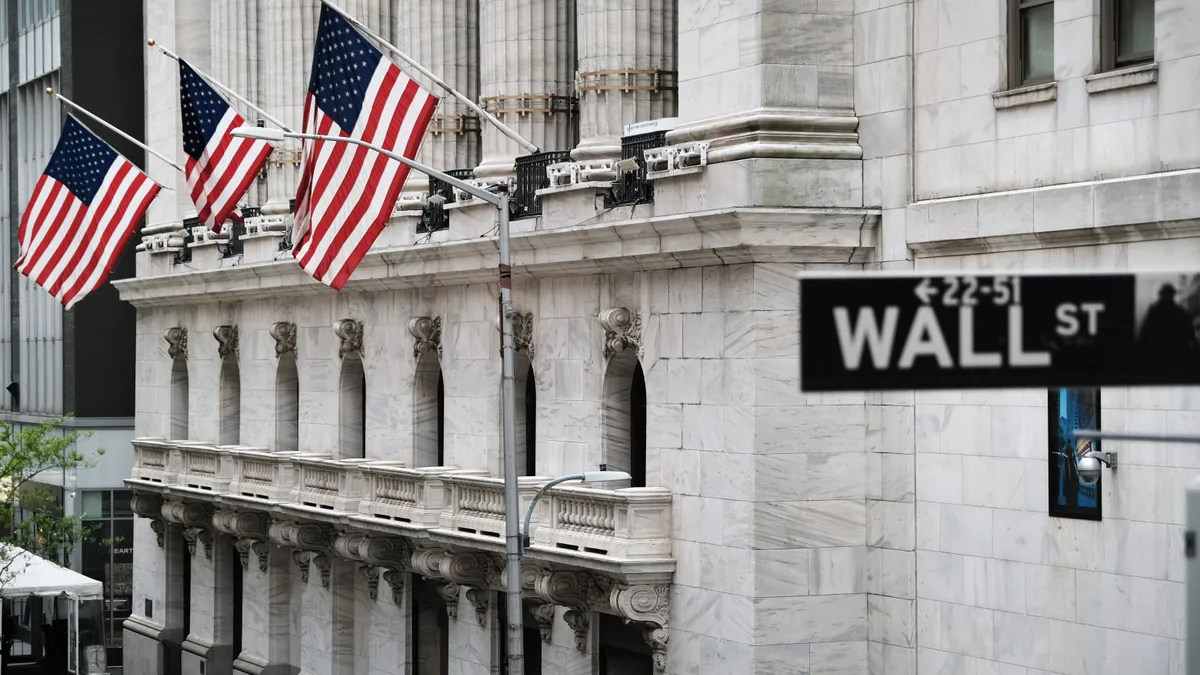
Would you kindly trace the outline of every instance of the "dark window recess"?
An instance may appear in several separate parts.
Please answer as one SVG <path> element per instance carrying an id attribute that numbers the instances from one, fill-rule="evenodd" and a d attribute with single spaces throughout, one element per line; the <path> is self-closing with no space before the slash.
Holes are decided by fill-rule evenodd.
<path id="1" fill-rule="evenodd" d="M 183 248 L 176 253 L 175 264 L 191 263 L 192 259 L 192 249 L 191 244 L 195 241 L 192 232 L 192 228 L 202 225 L 197 217 L 184 219 L 183 224 L 183 228 L 185 232 Z"/>
<path id="2" fill-rule="evenodd" d="M 537 411 L 536 386 L 532 364 L 527 371 L 524 395 L 525 431 L 525 476 L 536 476 L 536 417 Z"/>
<path id="3" fill-rule="evenodd" d="M 639 362 L 634 372 L 630 389 L 630 461 L 631 487 L 646 487 L 646 435 L 647 417 L 646 388 L 644 374 Z"/>
<path id="4" fill-rule="evenodd" d="M 1054 13 L 1053 0 L 1008 0 L 1008 32 L 1009 38 L 1008 53 L 1008 86 L 1012 88 L 1049 82 L 1054 80 Z"/>
<path id="5" fill-rule="evenodd" d="M 439 369 L 437 397 L 438 404 L 437 419 L 438 426 L 437 439 L 437 466 L 445 466 L 445 400 L 444 379 L 442 374 Z"/>
<path id="6" fill-rule="evenodd" d="M 547 170 L 548 166 L 571 161 L 570 153 L 566 151 L 554 151 L 537 153 L 516 158 L 516 188 L 512 201 L 514 205 L 513 219 L 531 218 L 541 215 L 541 204 L 536 192 L 550 186 Z"/>
<path id="7" fill-rule="evenodd" d="M 220 249 L 223 258 L 229 258 L 244 254 L 244 242 L 243 238 L 246 233 L 245 225 L 243 220 L 229 219 L 223 226 L 223 228 L 228 228 L 229 236 L 228 243 Z"/>
<path id="8" fill-rule="evenodd" d="M 542 675 L 542 643 L 540 631 L 538 624 L 530 611 L 528 604 L 523 604 L 523 615 L 524 675 Z M 507 604 L 507 595 L 503 593 L 498 593 L 495 600 L 498 611 L 497 629 L 500 651 L 501 675 L 509 675 L 508 665 Z"/>
<path id="9" fill-rule="evenodd" d="M 449 214 L 444 208 L 445 204 L 454 203 L 456 199 L 453 186 L 432 176 L 429 179 L 429 197 L 439 196 L 443 198 L 444 202 L 433 202 L 426 204 L 422 212 L 422 217 L 417 226 L 417 233 L 428 233 L 448 229 L 450 225 Z M 451 177 L 463 180 L 471 179 L 474 175 L 473 169 L 453 169 L 445 172 Z"/>
<path id="10" fill-rule="evenodd" d="M 232 570 L 233 591 L 231 595 L 232 622 L 231 635 L 232 639 L 233 655 L 235 659 L 240 655 L 243 649 L 243 614 L 244 570 L 237 556 L 229 556 Z"/>
<path id="11" fill-rule="evenodd" d="M 650 675 L 654 674 L 653 653 L 644 640 L 641 628 L 635 624 L 627 624 L 615 616 L 601 613 L 593 624 L 598 631 L 599 653 L 599 675 Z"/>
<path id="12" fill-rule="evenodd" d="M 1101 0 L 1101 66 L 1103 70 L 1110 70 L 1148 63 L 1154 61 L 1155 43 L 1155 0 Z"/>
<path id="13" fill-rule="evenodd" d="M 1091 485 L 1081 483 L 1076 467 L 1076 458 L 1089 451 L 1100 451 L 1099 441 L 1075 439 L 1075 429 L 1101 429 L 1100 393 L 1098 389 L 1058 389 L 1049 391 L 1048 420 L 1049 428 L 1049 512 L 1051 516 L 1098 520 L 1102 518 L 1102 479 Z"/>
<path id="14" fill-rule="evenodd" d="M 622 141 L 622 159 L 634 159 L 639 163 L 636 171 L 619 174 L 612 186 L 612 195 L 606 206 L 611 207 L 615 206 L 653 203 L 654 196 L 653 183 L 646 178 L 647 166 L 644 156 L 645 150 L 663 147 L 666 143 L 666 131 L 659 131 L 624 137 Z"/>

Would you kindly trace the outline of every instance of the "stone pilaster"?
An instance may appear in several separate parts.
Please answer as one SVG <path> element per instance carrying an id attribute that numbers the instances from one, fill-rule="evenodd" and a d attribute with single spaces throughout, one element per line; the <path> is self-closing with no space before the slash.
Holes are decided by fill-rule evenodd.
<path id="1" fill-rule="evenodd" d="M 579 71 L 576 84 L 579 98 L 580 134 L 579 144 L 572 154 L 575 160 L 615 159 L 620 157 L 620 139 L 626 124 L 674 116 L 677 110 L 676 72 L 677 66 L 676 34 L 677 16 L 677 0 L 638 0 L 619 2 L 612 0 L 577 0 Z"/>
<path id="2" fill-rule="evenodd" d="M 479 0 L 481 99 L 485 108 L 543 151 L 570 150 L 576 139 L 576 107 L 573 99 L 575 60 L 575 0 Z M 482 130 L 483 157 L 475 176 L 485 179 L 514 176 L 514 159 L 527 152 L 492 125 L 484 123 Z"/>
<path id="3" fill-rule="evenodd" d="M 445 0 L 436 4 L 424 0 L 401 0 L 397 4 L 395 29 L 398 46 L 414 59 L 472 100 L 479 99 L 479 17 L 478 2 L 474 0 Z M 418 160 L 434 168 L 445 170 L 474 168 L 480 161 L 480 119 L 459 101 L 403 65 L 407 73 L 442 99 L 418 156 Z M 428 180 L 418 172 L 410 172 L 405 192 L 419 192 L 427 189 Z"/>
<path id="4" fill-rule="evenodd" d="M 261 28 L 259 21 L 260 12 L 257 0 L 211 0 L 212 48 L 212 75 L 219 81 L 247 99 L 261 105 L 262 93 L 259 88 L 260 76 L 258 58 L 258 40 Z M 257 205 L 262 203 L 262 186 L 257 183 L 251 185 L 247 195 L 249 205 Z M 225 97 L 251 124 L 261 116 L 236 101 Z"/>

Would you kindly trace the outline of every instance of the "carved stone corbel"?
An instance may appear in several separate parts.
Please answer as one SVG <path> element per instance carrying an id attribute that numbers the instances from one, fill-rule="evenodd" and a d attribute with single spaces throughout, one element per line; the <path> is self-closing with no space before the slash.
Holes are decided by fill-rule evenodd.
<path id="1" fill-rule="evenodd" d="M 270 521 L 265 514 L 254 511 L 239 511 L 231 509 L 216 509 L 213 514 L 212 520 L 214 529 L 222 533 L 235 537 L 261 540 L 267 538 Z"/>
<path id="2" fill-rule="evenodd" d="M 301 550 L 293 550 L 290 554 L 291 558 L 299 568 L 301 577 L 301 582 L 306 585 L 309 579 L 310 561 L 314 554 L 312 552 Z"/>
<path id="3" fill-rule="evenodd" d="M 525 313 L 513 311 L 512 319 L 514 342 L 514 350 L 518 352 L 525 351 L 530 359 L 534 359 L 533 328 L 533 315 L 530 311 Z M 501 317 L 497 316 L 495 322 L 497 331 L 502 333 L 502 322 Z"/>
<path id="4" fill-rule="evenodd" d="M 161 496 L 153 493 L 134 493 L 131 499 L 131 509 L 137 516 L 149 519 L 151 528 L 155 534 L 157 546 L 163 549 L 166 529 L 162 512 L 163 500 Z"/>
<path id="5" fill-rule="evenodd" d="M 569 609 L 563 614 L 564 621 L 572 630 L 574 634 L 576 649 L 582 653 L 587 653 L 588 634 L 590 627 L 590 621 L 588 611 L 579 609 Z"/>
<path id="6" fill-rule="evenodd" d="M 234 547 L 238 554 L 240 563 L 243 569 L 249 568 L 249 557 L 255 540 L 247 538 L 240 538 L 235 541 Z"/>
<path id="7" fill-rule="evenodd" d="M 317 567 L 319 574 L 322 588 L 329 588 L 331 577 L 331 562 L 328 556 L 323 553 L 315 553 L 311 558 L 312 563 Z"/>
<path id="8" fill-rule="evenodd" d="M 605 331 L 604 358 L 608 360 L 627 350 L 633 350 L 636 355 L 642 356 L 641 337 L 641 316 L 623 307 L 604 309 L 598 316 L 598 320 Z"/>
<path id="9" fill-rule="evenodd" d="M 323 551 L 328 549 L 332 536 L 332 530 L 328 526 L 311 523 L 302 523 L 294 521 L 273 521 L 268 528 L 267 533 L 270 540 L 279 545 L 302 550 L 315 551 Z"/>
<path id="10" fill-rule="evenodd" d="M 413 350 L 414 358 L 419 358 L 422 354 L 435 353 L 440 360 L 442 353 L 441 337 L 442 323 L 441 317 L 422 317 L 413 317 L 408 323 L 408 330 L 415 340 Z"/>
<path id="11" fill-rule="evenodd" d="M 363 346 L 363 336 L 364 326 L 363 322 L 351 319 L 342 319 L 334 324 L 334 332 L 340 340 L 339 357 L 344 359 L 347 354 L 357 352 L 361 354 Z"/>
<path id="12" fill-rule="evenodd" d="M 275 341 L 275 351 L 277 358 L 290 352 L 295 356 L 297 348 L 296 346 L 297 340 L 297 328 L 295 323 L 285 322 L 282 321 L 273 323 L 269 331 L 270 335 Z"/>
<path id="13" fill-rule="evenodd" d="M 530 611 L 534 619 L 538 626 L 541 638 L 544 643 L 550 644 L 552 640 L 552 635 L 553 623 L 555 615 L 555 604 L 534 602 L 530 604 Z"/>
<path id="14" fill-rule="evenodd" d="M 615 612 L 629 622 L 643 624 L 643 637 L 652 650 L 654 665 L 657 673 L 666 672 L 667 657 L 669 602 L 669 585 L 638 585 L 614 587 L 610 592 L 609 603 Z"/>
<path id="15" fill-rule="evenodd" d="M 188 548 L 189 554 L 194 557 L 196 553 L 196 546 L 199 541 L 202 545 L 206 559 L 212 560 L 212 552 L 213 538 L 211 533 L 207 528 L 201 527 L 189 527 L 182 532 Z"/>
<path id="16" fill-rule="evenodd" d="M 398 606 L 402 606 L 405 580 L 405 573 L 393 570 L 387 570 L 383 575 L 391 590 L 392 599 L 394 604 Z"/>
<path id="17" fill-rule="evenodd" d="M 376 600 L 378 596 L 378 590 L 380 573 L 380 569 L 373 565 L 361 565 L 358 569 L 359 573 L 367 582 L 369 591 L 369 595 L 372 600 Z"/>
<path id="18" fill-rule="evenodd" d="M 451 582 L 436 584 L 436 589 L 445 602 L 447 614 L 450 619 L 457 621 L 458 615 L 459 592 L 461 588 L 459 584 Z"/>
<path id="19" fill-rule="evenodd" d="M 188 527 L 209 528 L 212 524 L 212 510 L 210 505 L 192 502 L 172 501 L 165 501 L 161 508 L 161 513 L 166 521 Z"/>
<path id="20" fill-rule="evenodd" d="M 474 608 L 476 612 L 477 623 L 481 627 L 487 627 L 487 619 L 490 602 L 491 591 L 475 588 L 468 588 L 466 595 L 467 598 Z"/>
<path id="21" fill-rule="evenodd" d="M 265 574 L 268 570 L 269 564 L 269 546 L 266 541 L 258 540 L 252 540 L 251 549 L 257 557 L 259 571 Z"/>
<path id="22" fill-rule="evenodd" d="M 448 554 L 444 549 L 436 548 L 420 548 L 413 553 L 411 557 L 413 571 L 426 579 L 433 579 L 440 578 L 442 574 L 441 569 L 441 560 Z"/>
<path id="23" fill-rule="evenodd" d="M 156 543 L 159 548 L 164 548 L 166 527 L 164 521 L 157 519 L 150 520 L 150 526 L 156 537 Z"/>
<path id="24" fill-rule="evenodd" d="M 498 586 L 503 568 L 503 564 L 492 555 L 487 553 L 463 552 L 456 552 L 443 555 L 439 561 L 439 571 L 442 578 L 455 583 L 483 589 L 488 589 Z"/>
<path id="25" fill-rule="evenodd" d="M 342 532 L 333 539 L 333 551 L 343 558 L 362 562 L 367 564 L 401 570 L 411 569 L 412 545 L 403 538 L 373 537 L 357 532 Z"/>
<path id="26" fill-rule="evenodd" d="M 237 325 L 222 325 L 215 328 L 213 332 L 214 337 L 218 343 L 218 355 L 222 358 L 226 358 L 232 356 L 237 358 L 239 349 L 239 331 Z"/>
<path id="27" fill-rule="evenodd" d="M 171 359 L 182 357 L 186 359 L 188 347 L 187 340 L 187 327 L 173 327 L 167 329 L 164 333 L 163 338 L 168 344 L 168 355 Z"/>
<path id="28" fill-rule="evenodd" d="M 542 569 L 536 580 L 534 591 L 542 600 L 569 608 L 586 611 L 601 611 L 608 608 L 608 602 L 611 589 L 615 586 L 615 582 L 609 577 L 588 572 L 578 571 Z"/>

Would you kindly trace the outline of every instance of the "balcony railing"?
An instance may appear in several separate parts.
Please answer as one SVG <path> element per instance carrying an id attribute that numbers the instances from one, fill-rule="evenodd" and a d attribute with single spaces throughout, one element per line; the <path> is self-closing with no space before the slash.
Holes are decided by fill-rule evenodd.
<path id="1" fill-rule="evenodd" d="M 671 557 L 671 491 L 666 488 L 632 488 L 608 490 L 587 487 L 559 486 L 546 492 L 539 503 L 535 521 L 538 525 L 533 537 L 533 545 L 625 560 L 650 559 L 663 559 Z"/>
<path id="2" fill-rule="evenodd" d="M 173 464 L 174 446 L 164 439 L 158 438 L 140 438 L 133 441 L 134 455 L 134 464 L 131 479 L 160 484 L 167 484 L 172 481 L 177 470 Z"/>
<path id="3" fill-rule="evenodd" d="M 179 457 L 177 486 L 198 490 L 220 493 L 227 491 L 230 481 L 230 464 L 227 452 L 210 445 L 180 443 L 177 447 Z"/>
<path id="4" fill-rule="evenodd" d="M 612 186 L 613 195 L 610 206 L 653 203 L 654 197 L 653 183 L 647 180 L 647 165 L 644 155 L 645 150 L 664 147 L 666 136 L 666 131 L 653 132 L 624 137 L 622 141 L 622 159 L 635 159 L 639 167 L 634 171 L 621 174 Z"/>
<path id="5" fill-rule="evenodd" d="M 456 202 L 455 190 L 449 184 L 431 176 L 429 180 L 429 189 L 428 193 L 431 198 L 436 195 L 444 198 L 444 202 L 433 201 L 426 204 L 422 212 L 422 218 L 416 229 L 417 233 L 428 233 L 448 229 L 450 225 L 450 215 L 444 208 L 444 204 Z M 445 171 L 449 176 L 463 180 L 471 179 L 474 175 L 473 169 L 456 169 Z"/>
<path id="6" fill-rule="evenodd" d="M 452 471 L 459 475 L 486 476 L 486 471 L 459 471 L 452 467 L 433 467 L 412 469 L 375 463 L 361 468 L 367 483 L 366 495 L 359 506 L 359 512 L 363 517 L 409 524 L 420 527 L 433 528 L 439 525 L 441 515 L 447 501 L 447 488 L 443 480 L 443 475 Z"/>
<path id="7" fill-rule="evenodd" d="M 291 495 L 291 502 L 306 507 L 339 512 L 357 512 L 365 489 L 365 483 L 361 467 L 371 461 L 363 459 L 350 459 L 334 460 L 327 457 L 299 456 L 292 457 L 292 463 L 295 468 L 295 482 Z"/>
<path id="8" fill-rule="evenodd" d="M 542 214 L 540 199 L 535 193 L 550 186 L 550 180 L 546 169 L 551 165 L 570 161 L 570 153 L 566 151 L 552 151 L 517 157 L 515 162 L 516 184 L 513 202 L 516 206 L 513 217 L 515 219 L 535 217 Z"/>
<path id="9" fill-rule="evenodd" d="M 290 461 L 300 453 L 293 452 L 273 453 L 262 450 L 229 450 L 232 467 L 229 494 L 244 498 L 278 502 L 287 502 L 290 498 L 294 482 L 294 469 Z"/>
<path id="10" fill-rule="evenodd" d="M 447 500 L 440 519 L 440 531 L 476 538 L 483 538 L 503 542 L 505 530 L 505 491 L 503 478 L 486 476 L 474 471 L 455 471 L 444 474 L 442 478 L 447 488 Z M 549 481 L 550 477 L 521 477 L 518 481 L 518 489 L 522 506 L 522 515 L 540 485 Z"/>

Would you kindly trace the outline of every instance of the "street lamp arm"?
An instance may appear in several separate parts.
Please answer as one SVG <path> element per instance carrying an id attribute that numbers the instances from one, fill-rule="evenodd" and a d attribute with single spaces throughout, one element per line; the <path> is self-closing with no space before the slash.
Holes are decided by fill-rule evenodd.
<path id="1" fill-rule="evenodd" d="M 384 155 L 422 173 L 437 179 L 476 197 L 500 209 L 503 202 L 501 196 L 452 176 L 382 147 L 363 140 L 351 137 L 302 133 L 283 130 L 248 126 L 243 126 L 230 132 L 234 136 L 276 142 L 289 138 L 347 143 L 364 147 Z"/>
<path id="2" fill-rule="evenodd" d="M 531 501 L 527 511 L 524 523 L 524 528 L 522 532 L 522 549 L 529 547 L 531 539 L 530 535 L 531 519 L 536 505 L 545 491 L 562 483 L 576 480 L 581 481 L 585 479 L 585 474 L 580 473 L 558 477 L 542 486 L 535 494 Z"/>

